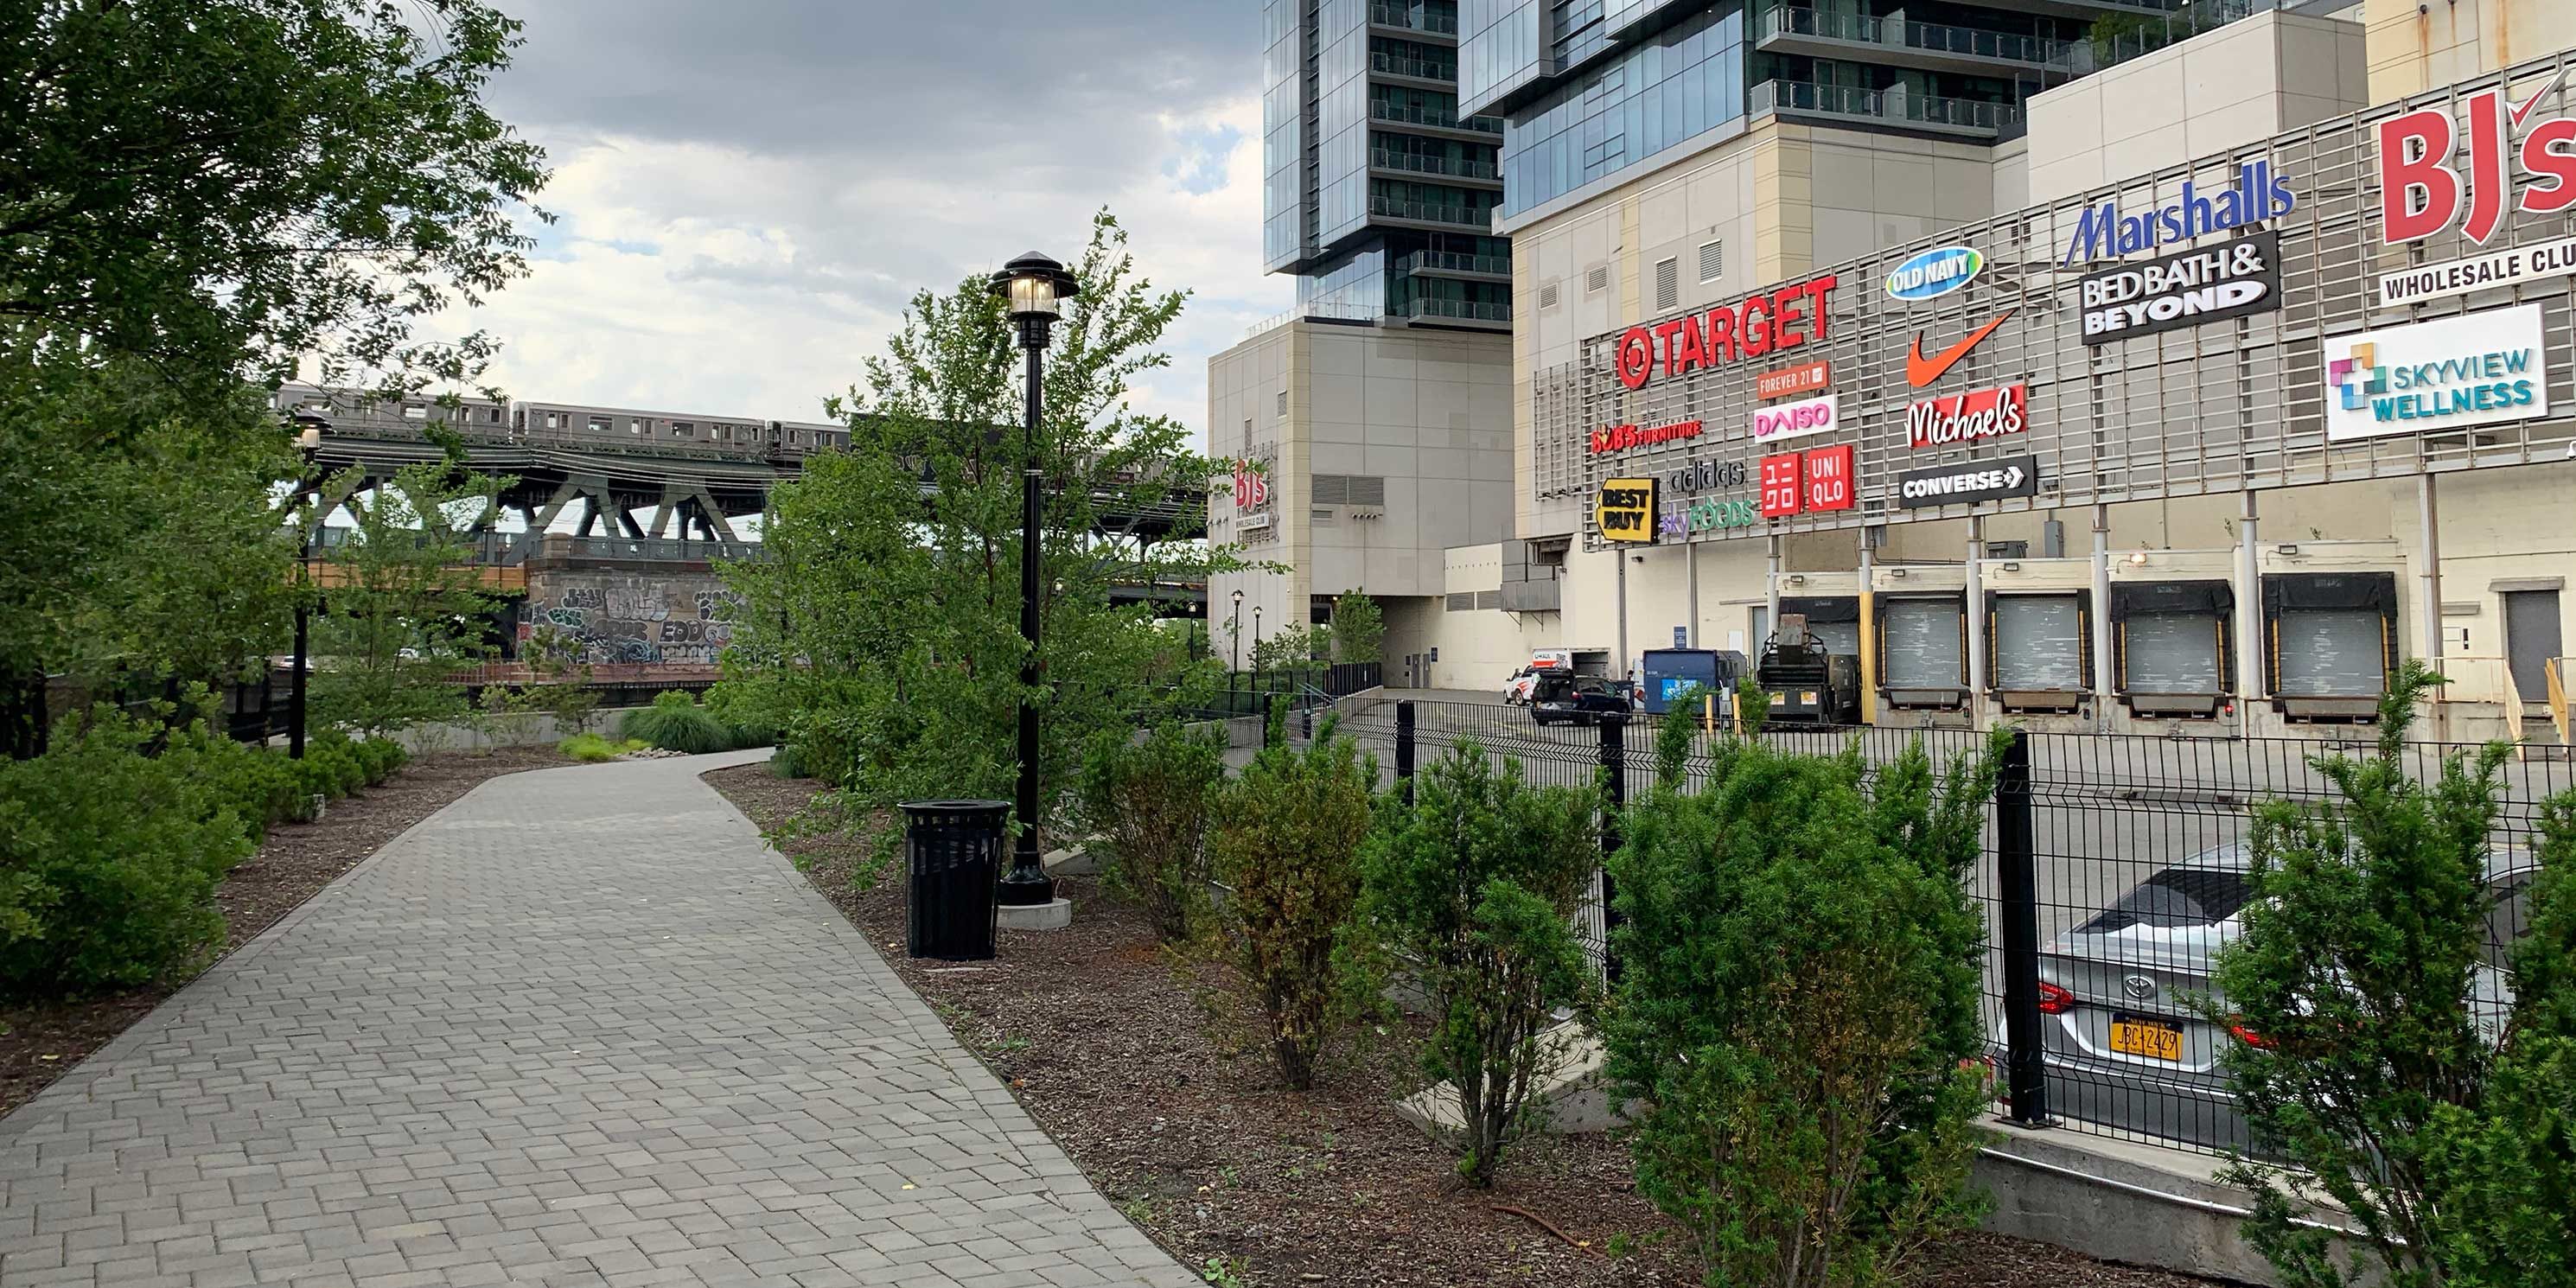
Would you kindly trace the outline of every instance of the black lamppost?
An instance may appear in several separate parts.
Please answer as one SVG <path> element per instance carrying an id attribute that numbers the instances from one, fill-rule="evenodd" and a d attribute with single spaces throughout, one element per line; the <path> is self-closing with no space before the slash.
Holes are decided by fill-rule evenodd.
<path id="1" fill-rule="evenodd" d="M 1260 676 L 1262 665 L 1260 653 L 1262 606 L 1257 604 L 1253 608 L 1254 627 L 1253 642 L 1253 689 L 1257 694 L 1260 690 Z"/>
<path id="2" fill-rule="evenodd" d="M 1038 658 L 1041 634 L 1041 470 L 1037 467 L 1042 394 L 1040 353 L 1045 349 L 1062 300 L 1078 294 L 1076 279 L 1053 259 L 1034 251 L 1017 256 L 991 278 L 990 288 L 1017 327 L 1025 357 L 1023 505 L 1021 567 L 1021 633 L 1028 645 L 1021 676 L 1023 693 L 1018 715 L 1015 813 L 1020 825 L 1011 868 L 997 883 L 996 901 L 1003 906 L 1038 906 L 1054 901 L 1055 883 L 1043 871 L 1040 841 L 1040 730 L 1036 691 L 1043 675 Z"/>
<path id="3" fill-rule="evenodd" d="M 301 759 L 305 752 L 309 631 L 308 601 L 313 540 L 318 534 L 321 515 L 313 514 L 299 538 L 299 581 L 294 611 L 293 667 L 290 678 L 289 721 L 289 758 Z M 299 502 L 310 493 L 318 503 L 319 485 L 312 475 L 323 432 L 331 425 L 327 418 L 301 409 L 291 418 L 297 429 L 297 445 L 304 469 L 296 490 Z"/>
<path id="4" fill-rule="evenodd" d="M 1238 687 L 1241 665 L 1241 619 L 1244 594 L 1240 588 L 1231 592 L 1232 607 L 1229 633 L 1230 647 L 1228 717 L 1236 713 L 1235 693 Z"/>

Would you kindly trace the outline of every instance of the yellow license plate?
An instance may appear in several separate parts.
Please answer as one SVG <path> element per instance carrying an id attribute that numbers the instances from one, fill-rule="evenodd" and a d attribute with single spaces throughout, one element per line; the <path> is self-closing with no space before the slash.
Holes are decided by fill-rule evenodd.
<path id="1" fill-rule="evenodd" d="M 1801 695 L 1801 703 L 1811 705 L 1817 703 L 1817 693 L 1814 691 L 1804 691 Z"/>
<path id="2" fill-rule="evenodd" d="M 2183 1033 L 2180 1028 L 2162 1022 L 2134 1017 L 2115 1017 L 2110 1027 L 2110 1046 L 2114 1052 L 2179 1063 L 2183 1057 Z"/>

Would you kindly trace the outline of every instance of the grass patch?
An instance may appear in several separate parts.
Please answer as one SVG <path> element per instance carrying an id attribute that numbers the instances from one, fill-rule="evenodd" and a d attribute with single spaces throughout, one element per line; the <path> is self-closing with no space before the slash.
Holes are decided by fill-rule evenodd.
<path id="1" fill-rule="evenodd" d="M 598 734 L 585 732 L 563 740 L 556 747 L 560 753 L 581 763 L 600 763 L 610 761 L 627 752 L 644 749 L 651 744 L 639 739 L 630 739 L 622 742 L 612 741 Z"/>

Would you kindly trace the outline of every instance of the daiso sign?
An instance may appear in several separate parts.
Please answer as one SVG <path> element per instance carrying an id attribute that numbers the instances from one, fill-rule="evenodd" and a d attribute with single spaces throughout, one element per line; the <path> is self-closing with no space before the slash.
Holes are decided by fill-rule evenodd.
<path id="1" fill-rule="evenodd" d="M 1835 429 L 1838 424 L 1838 403 L 1836 395 L 1828 394 L 1815 398 L 1754 409 L 1751 420 L 1752 436 L 1758 444 L 1801 437 Z"/>
<path id="2" fill-rule="evenodd" d="M 2535 110 L 2564 80 L 2563 70 L 2535 93 L 2516 101 L 2499 86 L 2460 99 L 2456 121 L 2451 105 L 2415 109 L 2378 123 L 2376 139 L 2380 176 L 2380 220 L 2383 240 L 2391 245 L 2419 241 L 2442 233 L 2457 223 L 2472 242 L 2484 245 L 2501 229 L 2508 201 L 2527 214 L 2546 216 L 2576 208 L 2576 119 L 2561 117 L 2530 123 Z"/>

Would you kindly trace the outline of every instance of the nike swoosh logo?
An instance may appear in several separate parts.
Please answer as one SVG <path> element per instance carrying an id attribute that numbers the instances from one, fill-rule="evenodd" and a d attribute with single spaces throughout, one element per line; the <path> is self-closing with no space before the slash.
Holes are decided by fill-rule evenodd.
<path id="1" fill-rule="evenodd" d="M 2563 70 L 2550 82 L 2522 103 L 2511 108 L 2512 125 L 2520 126 L 2535 107 L 2540 99 L 2558 86 L 2565 74 Z"/>
<path id="2" fill-rule="evenodd" d="M 2008 310 L 1955 345 L 1948 348 L 1935 357 L 1927 360 L 1922 352 L 1922 334 L 1918 332 L 1907 355 L 1906 372 L 1909 385 L 1919 388 L 1934 384 L 1956 363 L 2013 315 L 2013 311 Z"/>

